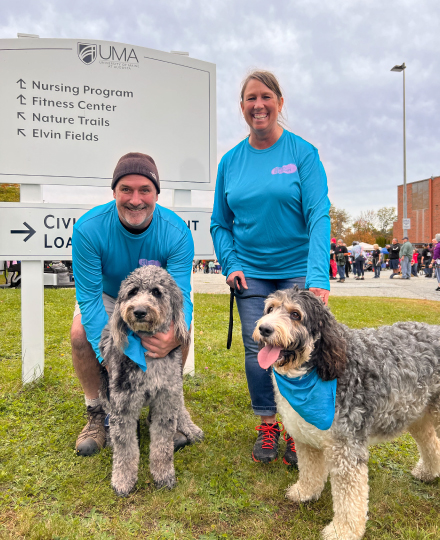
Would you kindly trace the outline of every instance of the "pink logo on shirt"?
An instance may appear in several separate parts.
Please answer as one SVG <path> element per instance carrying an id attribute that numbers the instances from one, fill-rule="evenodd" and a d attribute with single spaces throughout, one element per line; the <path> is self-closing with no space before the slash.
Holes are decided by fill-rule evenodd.
<path id="1" fill-rule="evenodd" d="M 290 164 L 280 167 L 275 167 L 271 172 L 273 175 L 278 174 L 283 174 L 283 173 L 287 174 L 291 174 L 297 172 L 297 168 L 295 164 Z"/>

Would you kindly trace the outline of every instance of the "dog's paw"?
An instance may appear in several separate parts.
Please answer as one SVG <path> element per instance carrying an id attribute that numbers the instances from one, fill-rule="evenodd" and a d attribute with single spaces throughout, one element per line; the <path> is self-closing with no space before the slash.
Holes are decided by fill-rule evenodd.
<path id="1" fill-rule="evenodd" d="M 330 524 L 325 527 L 322 531 L 322 536 L 323 540 L 361 540 L 364 534 L 365 530 L 365 525 L 360 527 L 359 531 L 354 532 L 348 525 L 344 524 L 337 524 L 334 520 Z"/>
<path id="2" fill-rule="evenodd" d="M 191 443 L 201 442 L 204 438 L 204 433 L 199 427 L 194 424 L 191 428 L 189 435 L 187 435 L 188 438 Z"/>
<path id="3" fill-rule="evenodd" d="M 155 477 L 154 482 L 156 489 L 160 489 L 165 488 L 170 490 L 174 488 L 176 486 L 177 482 L 174 473 L 171 477 L 171 475 L 167 477 L 161 478 L 156 478 Z"/>
<path id="4" fill-rule="evenodd" d="M 131 475 L 127 470 L 122 471 L 117 468 L 112 471 L 111 485 L 116 494 L 121 497 L 125 497 L 129 495 L 134 489 L 137 482 L 137 471 L 132 471 Z"/>
<path id="5" fill-rule="evenodd" d="M 290 501 L 298 503 L 301 502 L 305 502 L 318 499 L 321 493 L 322 492 L 316 493 L 312 492 L 309 487 L 308 487 L 298 482 L 292 485 L 288 488 L 286 492 L 286 496 Z"/>
<path id="6" fill-rule="evenodd" d="M 421 458 L 419 461 L 411 472 L 411 473 L 415 478 L 424 482 L 430 482 L 434 481 L 436 477 L 440 476 L 440 470 L 434 471 L 428 469 Z"/>
<path id="7" fill-rule="evenodd" d="M 136 482 L 130 487 L 126 485 L 116 485 L 112 480 L 112 487 L 115 493 L 118 497 L 126 497 L 134 490 L 136 483 Z"/>

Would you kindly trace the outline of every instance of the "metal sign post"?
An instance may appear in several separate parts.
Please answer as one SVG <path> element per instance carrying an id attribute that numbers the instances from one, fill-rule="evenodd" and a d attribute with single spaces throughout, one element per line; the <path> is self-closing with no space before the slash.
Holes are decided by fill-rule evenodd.
<path id="1" fill-rule="evenodd" d="M 191 204 L 191 190 L 213 190 L 215 186 L 216 142 L 215 65 L 188 57 L 120 43 L 90 40 L 38 39 L 0 40 L 0 66 L 2 74 L 0 89 L 0 182 L 21 184 L 21 203 L 0 203 L 0 258 L 22 260 L 22 379 L 25 384 L 44 374 L 44 307 L 43 260 L 71 259 L 71 239 L 73 224 L 91 205 L 43 204 L 41 192 L 43 184 L 60 184 L 74 186 L 110 186 L 113 167 L 124 153 L 135 151 L 152 155 L 160 171 L 161 188 L 174 190 L 172 210 L 182 217 L 192 232 L 197 258 L 215 258 L 209 231 L 211 208 L 194 208 Z M 185 372 L 194 372 L 194 353 L 185 366 Z"/>

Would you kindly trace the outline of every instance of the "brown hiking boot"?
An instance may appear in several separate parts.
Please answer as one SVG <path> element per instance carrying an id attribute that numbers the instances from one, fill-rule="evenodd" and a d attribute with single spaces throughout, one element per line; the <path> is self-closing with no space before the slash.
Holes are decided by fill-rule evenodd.
<path id="1" fill-rule="evenodd" d="M 94 407 L 88 406 L 87 408 L 88 422 L 78 437 L 76 444 L 76 451 L 78 456 L 90 456 L 100 451 L 105 446 L 106 440 L 106 431 L 104 425 L 106 414 L 101 405 L 98 405 Z"/>

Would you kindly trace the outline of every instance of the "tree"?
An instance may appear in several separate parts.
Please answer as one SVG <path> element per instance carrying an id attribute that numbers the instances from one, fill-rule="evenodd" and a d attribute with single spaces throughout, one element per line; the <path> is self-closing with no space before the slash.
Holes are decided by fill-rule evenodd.
<path id="1" fill-rule="evenodd" d="M 365 242 L 370 244 L 374 244 L 377 233 L 378 232 L 375 226 L 377 221 L 377 216 L 375 210 L 369 210 L 365 211 L 361 211 L 360 215 L 356 219 L 353 223 L 352 228 L 352 236 L 350 237 L 351 241 L 356 240 L 361 242 Z"/>
<path id="2" fill-rule="evenodd" d="M 350 215 L 346 211 L 342 209 L 337 209 L 332 203 L 331 205 L 329 215 L 330 215 L 331 227 L 331 238 L 344 238 L 350 230 L 350 223 L 351 219 Z"/>
<path id="3" fill-rule="evenodd" d="M 393 227 L 393 223 L 397 218 L 396 207 L 382 207 L 377 212 L 378 230 L 382 236 L 387 237 L 392 235 Z"/>

